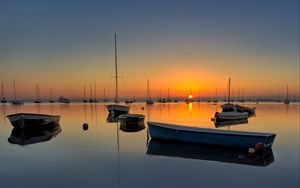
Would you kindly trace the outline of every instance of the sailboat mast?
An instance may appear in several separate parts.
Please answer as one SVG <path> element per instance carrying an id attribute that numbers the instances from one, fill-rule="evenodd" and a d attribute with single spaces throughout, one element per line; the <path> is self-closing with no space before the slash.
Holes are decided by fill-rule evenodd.
<path id="1" fill-rule="evenodd" d="M 229 76 L 229 87 L 228 100 L 228 105 L 230 102 L 230 93 L 231 87 L 230 86 L 231 82 L 231 78 Z"/>
<path id="2" fill-rule="evenodd" d="M 114 36 L 114 40 L 115 54 L 115 103 L 118 103 L 118 74 L 117 59 L 117 41 L 116 43 L 117 37 L 115 32 Z"/>
<path id="3" fill-rule="evenodd" d="M 168 100 L 170 100 L 169 89 L 168 87 Z"/>
<path id="4" fill-rule="evenodd" d="M 103 99 L 105 102 L 106 97 L 105 93 L 105 89 L 104 87 Z"/>
<path id="5" fill-rule="evenodd" d="M 90 84 L 90 99 L 92 99 L 92 84 Z"/>
<path id="6" fill-rule="evenodd" d="M 289 99 L 288 86 L 287 84 L 287 99 Z"/>
<path id="7" fill-rule="evenodd" d="M 53 98 L 53 92 L 51 87 L 50 92 L 51 101 Z"/>
<path id="8" fill-rule="evenodd" d="M 1 100 L 4 99 L 4 86 L 2 81 L 1 95 Z"/>
<path id="9" fill-rule="evenodd" d="M 15 84 L 15 80 L 13 80 L 14 93 L 14 97 L 16 101 L 16 91 Z"/>
<path id="10" fill-rule="evenodd" d="M 96 102 L 96 97 L 97 99 L 96 94 L 96 82 L 94 82 L 94 98 Z"/>
<path id="11" fill-rule="evenodd" d="M 147 79 L 147 99 L 149 100 L 150 99 L 149 88 L 149 79 Z"/>
<path id="12" fill-rule="evenodd" d="M 84 99 L 86 99 L 86 88 L 84 83 Z"/>

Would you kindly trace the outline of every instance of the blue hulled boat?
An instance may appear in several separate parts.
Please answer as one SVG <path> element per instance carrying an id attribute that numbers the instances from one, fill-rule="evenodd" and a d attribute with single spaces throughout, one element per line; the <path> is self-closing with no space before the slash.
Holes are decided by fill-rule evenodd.
<path id="1" fill-rule="evenodd" d="M 276 134 L 270 133 L 247 132 L 239 131 L 220 130 L 203 128 L 192 127 L 170 124 L 155 122 L 147 122 L 150 136 L 155 139 L 169 140 L 173 140 L 193 143 L 204 144 L 209 144 L 229 147 L 250 148 L 255 148 L 258 144 L 264 148 L 270 148 L 272 145 L 275 138 Z"/>

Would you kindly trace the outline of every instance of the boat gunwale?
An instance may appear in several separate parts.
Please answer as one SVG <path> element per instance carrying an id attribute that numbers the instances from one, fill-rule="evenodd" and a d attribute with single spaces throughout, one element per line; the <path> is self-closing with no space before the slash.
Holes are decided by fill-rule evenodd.
<path id="1" fill-rule="evenodd" d="M 199 133 L 214 134 L 240 136 L 260 137 L 264 137 L 271 138 L 269 137 L 274 137 L 277 135 L 274 133 L 266 133 L 252 132 L 238 131 L 234 131 L 218 130 L 206 128 L 192 127 L 185 126 L 172 124 L 163 123 L 155 122 L 147 122 L 148 125 L 151 124 L 158 127 L 168 129 L 179 131 L 195 132 Z"/>

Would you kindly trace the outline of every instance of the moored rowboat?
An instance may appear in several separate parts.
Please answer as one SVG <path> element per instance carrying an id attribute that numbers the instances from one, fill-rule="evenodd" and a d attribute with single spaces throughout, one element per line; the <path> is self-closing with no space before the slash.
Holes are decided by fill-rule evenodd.
<path id="1" fill-rule="evenodd" d="M 12 114 L 7 116 L 7 117 L 10 121 L 13 127 L 18 128 L 33 127 L 38 128 L 42 128 L 46 127 L 50 125 L 55 125 L 59 123 L 60 117 L 59 115 L 52 115 L 42 114 L 24 113 L 18 113 L 16 114 Z"/>
<path id="2" fill-rule="evenodd" d="M 157 139 L 170 140 L 174 140 L 193 143 L 204 144 L 208 144 L 224 146 L 229 147 L 254 148 L 258 144 L 262 145 L 263 148 L 267 148 L 271 147 L 275 138 L 276 134 L 270 133 L 247 132 L 210 129 L 205 128 L 189 127 L 178 125 L 170 124 L 155 122 L 148 122 L 149 133 L 152 138 Z"/>

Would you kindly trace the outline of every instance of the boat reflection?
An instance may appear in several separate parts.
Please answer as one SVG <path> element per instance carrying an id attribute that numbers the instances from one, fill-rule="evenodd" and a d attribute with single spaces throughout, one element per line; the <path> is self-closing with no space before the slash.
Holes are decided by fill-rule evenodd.
<path id="1" fill-rule="evenodd" d="M 236 120 L 222 121 L 214 121 L 215 126 L 216 128 L 229 126 L 236 125 L 244 124 L 248 124 L 248 119 L 238 119 L 240 120 Z"/>
<path id="2" fill-rule="evenodd" d="M 143 123 L 127 124 L 129 123 L 120 123 L 120 130 L 121 130 L 125 132 L 138 132 L 144 129 L 145 129 L 145 124 Z"/>
<path id="3" fill-rule="evenodd" d="M 118 115 L 117 117 L 112 115 L 108 115 L 106 119 L 107 122 L 110 123 L 117 123 L 118 121 Z"/>
<path id="4" fill-rule="evenodd" d="M 224 147 L 205 145 L 191 144 L 175 142 L 164 142 L 159 140 L 151 139 L 148 144 L 147 153 L 149 155 L 155 155 L 173 157 L 177 157 L 202 160 L 217 161 L 222 162 L 239 164 L 257 166 L 267 166 L 271 164 L 274 160 L 273 152 L 271 148 L 260 153 L 256 153 L 252 154 L 248 153 L 248 151 L 244 149 L 240 149 Z"/>
<path id="5" fill-rule="evenodd" d="M 55 126 L 54 126 L 44 129 L 29 129 L 31 128 L 23 129 L 13 128 L 13 129 L 9 138 L 8 137 L 8 142 L 14 144 L 22 145 L 23 146 L 36 143 L 48 141 L 57 136 L 61 131 L 60 125 L 58 124 Z"/>

